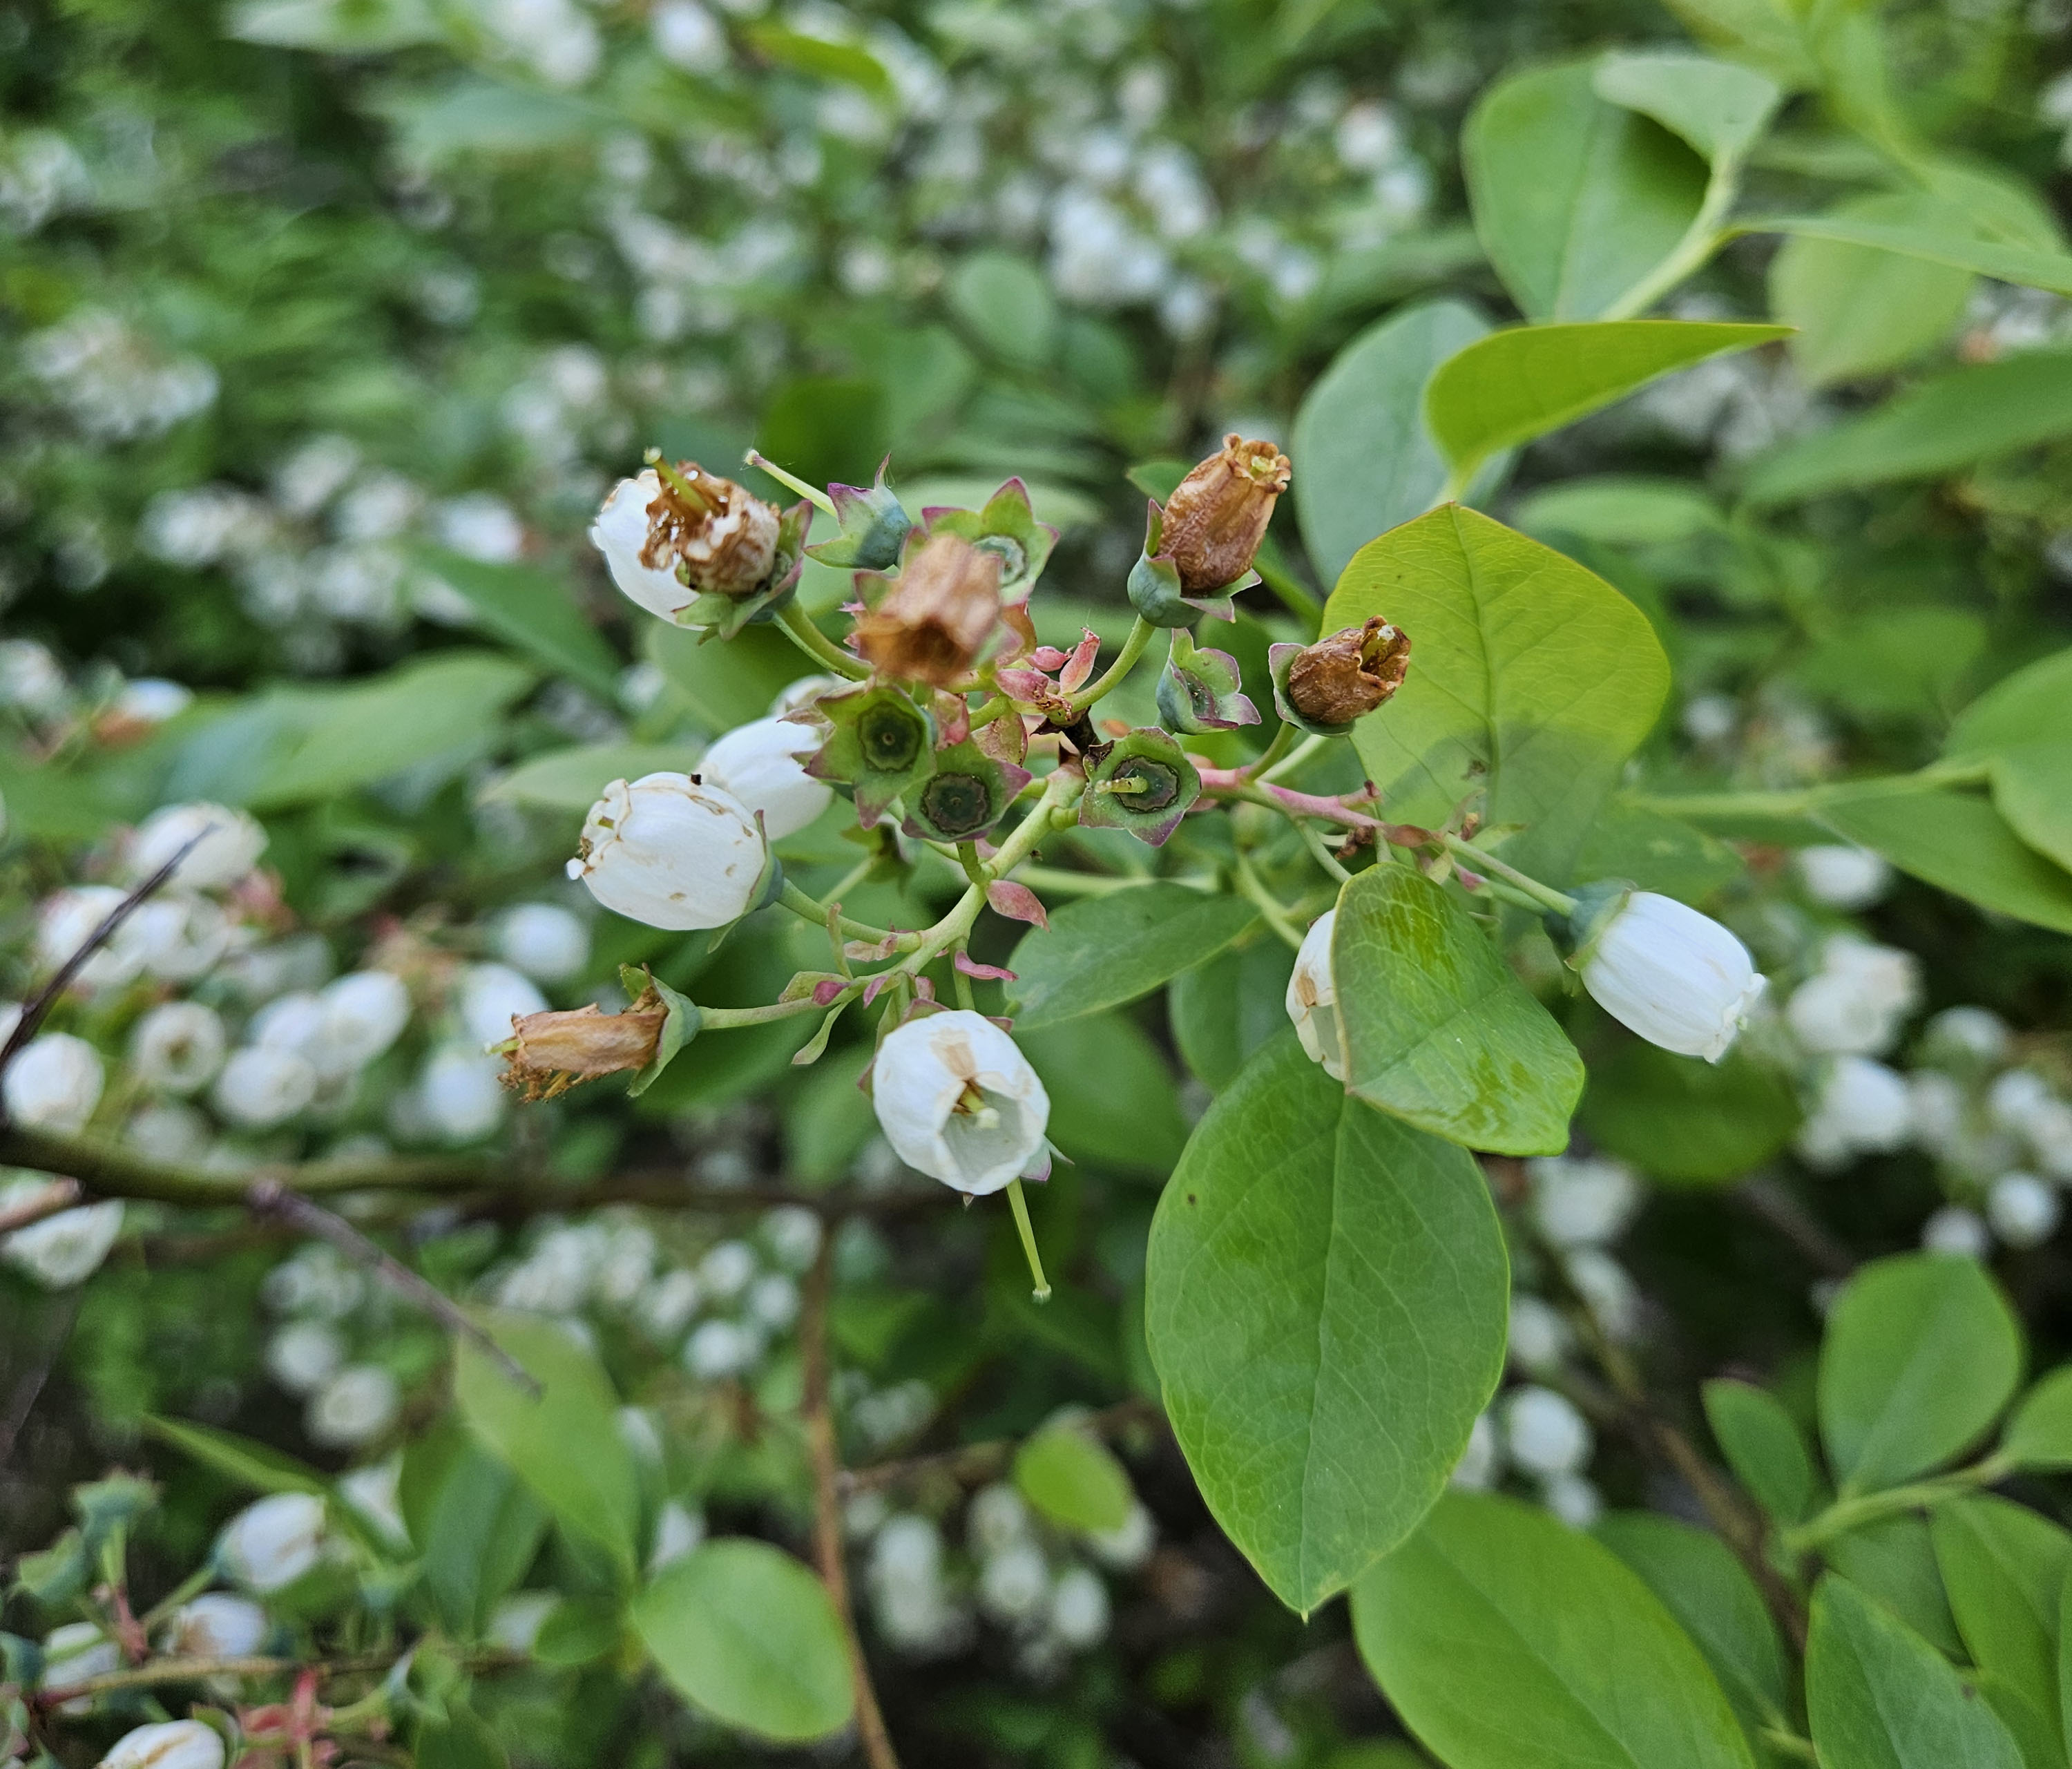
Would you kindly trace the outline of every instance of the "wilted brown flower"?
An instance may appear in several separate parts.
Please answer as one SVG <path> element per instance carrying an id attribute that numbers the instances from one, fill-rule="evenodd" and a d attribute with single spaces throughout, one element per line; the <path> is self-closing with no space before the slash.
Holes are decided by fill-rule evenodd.
<path id="1" fill-rule="evenodd" d="M 1370 618 L 1363 627 L 1342 629 L 1301 650 L 1289 664 L 1286 689 L 1289 702 L 1303 717 L 1323 724 L 1347 724 L 1380 706 L 1392 697 L 1405 680 L 1410 650 L 1409 638 L 1379 616 Z"/>
<path id="2" fill-rule="evenodd" d="M 686 461 L 670 470 L 658 462 L 659 491 L 647 507 L 648 531 L 639 562 L 652 570 L 674 570 L 680 564 L 690 588 L 735 597 L 752 594 L 768 579 L 775 560 L 780 515 L 776 507 L 754 497 L 742 486 Z"/>
<path id="3" fill-rule="evenodd" d="M 1174 562 L 1184 592 L 1192 595 L 1218 590 L 1241 577 L 1249 569 L 1266 532 L 1278 497 L 1291 482 L 1291 463 L 1268 441 L 1244 441 L 1234 432 L 1226 436 L 1222 451 L 1197 465 L 1177 487 L 1164 508 L 1160 553 Z"/>
<path id="4" fill-rule="evenodd" d="M 641 1069 L 653 1059 L 668 1011 L 652 985 L 627 1010 L 607 1015 L 594 1002 L 577 1010 L 541 1011 L 516 1018 L 513 1039 L 499 1048 L 508 1059 L 503 1082 L 533 1100 L 555 1097 L 578 1084 L 609 1074 Z"/>
<path id="5" fill-rule="evenodd" d="M 888 675 L 946 686 L 969 671 L 1001 619 L 999 555 L 947 531 L 935 534 L 910 556 L 881 601 L 857 621 L 857 644 L 864 656 Z"/>

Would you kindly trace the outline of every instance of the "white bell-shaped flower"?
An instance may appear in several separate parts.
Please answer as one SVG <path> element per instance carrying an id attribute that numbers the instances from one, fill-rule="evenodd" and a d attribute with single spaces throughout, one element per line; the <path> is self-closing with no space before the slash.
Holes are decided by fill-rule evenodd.
<path id="1" fill-rule="evenodd" d="M 212 803 L 191 803 L 164 807 L 146 820 L 128 841 L 124 857 L 129 877 L 140 882 L 172 859 L 187 842 L 200 837 L 179 864 L 171 882 L 179 888 L 195 891 L 222 889 L 239 882 L 249 873 L 268 845 L 264 828 L 247 813 Z"/>
<path id="2" fill-rule="evenodd" d="M 362 969 L 335 979 L 314 997 L 321 1013 L 306 1054 L 323 1076 L 334 1078 L 352 1073 L 387 1051 L 409 1022 L 412 1006 L 408 990 L 401 979 L 386 971 Z"/>
<path id="3" fill-rule="evenodd" d="M 206 1724 L 197 1721 L 183 1720 L 144 1725 L 124 1734 L 100 1761 L 97 1769 L 223 1769 L 226 1753 L 222 1737 Z"/>
<path id="4" fill-rule="evenodd" d="M 1605 1010 L 1642 1038 L 1668 1051 L 1717 1063 L 1727 1051 L 1766 985 L 1745 945 L 1728 928 L 1680 902 L 1653 892 L 1633 891 L 1610 905 L 1597 923 L 1576 961 L 1585 989 Z"/>
<path id="5" fill-rule="evenodd" d="M 228 1593 L 211 1592 L 194 1598 L 175 1611 L 167 1625 L 166 1649 L 175 1655 L 199 1657 L 240 1657 L 256 1654 L 267 1637 L 270 1625 L 264 1608 L 250 1599 Z"/>
<path id="6" fill-rule="evenodd" d="M 1304 1051 L 1334 1080 L 1344 1080 L 1344 1057 L 1331 965 L 1331 942 L 1337 911 L 1333 908 L 1313 923 L 1301 942 L 1286 991 L 1285 1006 Z"/>
<path id="7" fill-rule="evenodd" d="M 104 1081 L 102 1059 L 92 1045 L 68 1033 L 45 1033 L 32 1039 L 9 1062 L 0 1088 L 9 1118 L 25 1127 L 64 1133 L 77 1133 L 85 1125 L 101 1097 Z"/>
<path id="8" fill-rule="evenodd" d="M 1511 1461 L 1531 1472 L 1546 1476 L 1578 1473 L 1588 1462 L 1593 1446 L 1593 1432 L 1584 1416 L 1565 1396 L 1543 1386 L 1528 1384 L 1513 1391 L 1504 1401 L 1503 1412 L 1506 1441 Z"/>
<path id="9" fill-rule="evenodd" d="M 1042 1158 L 1050 1102 L 1041 1080 L 1009 1035 L 974 1011 L 960 1010 L 917 1017 L 894 1030 L 879 1048 L 874 1072 L 874 1102 L 879 1125 L 894 1150 L 906 1164 L 971 1195 L 998 1191 Z"/>
<path id="10" fill-rule="evenodd" d="M 517 905 L 505 913 L 497 928 L 496 951 L 506 964 L 541 981 L 564 981 L 574 977 L 589 961 L 590 933 L 581 916 L 557 904 L 536 903 Z"/>
<path id="11" fill-rule="evenodd" d="M 469 1038 L 486 1047 L 512 1038 L 514 1019 L 545 1010 L 549 1003 L 532 979 L 508 965 L 491 963 L 471 965 L 462 975 L 459 994 L 459 1013 Z"/>
<path id="12" fill-rule="evenodd" d="M 209 972 L 228 951 L 232 939 L 232 926 L 222 907 L 213 901 L 187 891 L 165 893 L 138 906 L 131 919 L 144 969 L 153 977 L 175 983 L 191 982 Z"/>
<path id="13" fill-rule="evenodd" d="M 129 1062 L 137 1077 L 148 1086 L 181 1096 L 194 1093 L 212 1080 L 224 1063 L 228 1042 L 220 1017 L 212 1008 L 195 1001 L 168 1002 L 150 1010 L 139 1019 L 131 1034 Z"/>
<path id="14" fill-rule="evenodd" d="M 648 506 L 661 492 L 659 475 L 651 467 L 632 479 L 620 479 L 609 496 L 588 533 L 592 545 L 605 557 L 613 581 L 623 594 L 647 611 L 668 620 L 692 600 L 694 592 L 677 578 L 674 570 L 646 566 L 641 557 L 649 535 Z"/>
<path id="15" fill-rule="evenodd" d="M 418 1084 L 418 1093 L 426 1120 L 437 1138 L 454 1144 L 472 1142 L 490 1133 L 504 1119 L 510 1096 L 500 1084 L 501 1062 L 467 1046 L 449 1046 L 435 1052 L 426 1066 Z"/>
<path id="16" fill-rule="evenodd" d="M 581 880 L 603 907 L 651 926 L 676 931 L 719 928 L 734 922 L 754 907 L 768 859 L 767 842 L 750 811 L 730 793 L 676 772 L 657 772 L 633 782 L 611 782 L 586 819 L 579 856 L 568 863 L 569 877 Z"/>
<path id="17" fill-rule="evenodd" d="M 717 740 L 699 760 L 700 778 L 731 794 L 752 812 L 762 812 L 766 834 L 771 840 L 780 840 L 811 825 L 833 800 L 832 788 L 807 774 L 801 759 L 819 749 L 822 738 L 810 726 L 769 717 L 739 726 Z"/>
<path id="18" fill-rule="evenodd" d="M 65 1290 L 83 1281 L 100 1267 L 118 1236 L 124 1221 L 124 1207 L 121 1200 L 107 1200 L 63 1211 L 0 1238 L 0 1257 L 48 1290 Z M 26 1205 L 46 1191 L 49 1182 L 40 1177 L 24 1176 L 0 1187 L 0 1212 Z"/>
<path id="19" fill-rule="evenodd" d="M 39 906 L 35 959 L 41 971 L 54 972 L 84 946 L 105 919 L 122 903 L 126 894 L 112 886 L 91 885 L 69 887 L 53 893 Z M 134 915 L 88 958 L 76 976 L 76 984 L 90 991 L 117 988 L 134 980 L 143 969 L 148 951 Z"/>
<path id="20" fill-rule="evenodd" d="M 311 1398 L 305 1416 L 306 1429 L 314 1442 L 332 1448 L 352 1448 L 368 1442 L 388 1429 L 400 1409 L 401 1396 L 397 1380 L 390 1372 L 379 1365 L 363 1364 L 347 1367 L 331 1377 Z"/>
<path id="21" fill-rule="evenodd" d="M 265 1129 L 283 1122 L 299 1113 L 314 1100 L 319 1081 L 317 1072 L 306 1059 L 290 1051 L 251 1045 L 232 1053 L 224 1065 L 211 1093 L 211 1102 L 220 1117 L 245 1129 Z"/>
<path id="22" fill-rule="evenodd" d="M 263 1594 L 293 1582 L 317 1564 L 324 1547 L 325 1509 L 323 1500 L 300 1491 L 271 1494 L 240 1511 L 225 1526 L 218 1542 L 218 1556 L 226 1573 L 238 1582 Z"/>

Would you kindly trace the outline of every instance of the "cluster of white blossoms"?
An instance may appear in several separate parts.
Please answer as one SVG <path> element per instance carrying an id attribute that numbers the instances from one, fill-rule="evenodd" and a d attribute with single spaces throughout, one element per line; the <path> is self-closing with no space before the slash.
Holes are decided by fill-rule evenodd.
<path id="1" fill-rule="evenodd" d="M 86 436 L 99 442 L 117 442 L 156 438 L 212 405 L 220 385 L 216 368 L 198 356 L 167 352 L 115 314 L 97 308 L 80 308 L 53 326 L 30 334 L 19 345 L 20 362 L 47 401 Z"/>
<path id="2" fill-rule="evenodd" d="M 331 1449 L 355 1450 L 384 1434 L 401 1410 L 402 1388 L 393 1371 L 356 1348 L 375 1351 L 393 1313 L 369 1284 L 364 1271 L 325 1243 L 310 1243 L 273 1268 L 265 1281 L 261 1294 L 280 1320 L 265 1344 L 264 1367 L 277 1384 L 304 1402 L 304 1430 L 312 1442 Z"/>
<path id="3" fill-rule="evenodd" d="M 953 1551 L 937 1519 L 916 1511 L 893 1512 L 882 1494 L 869 1491 L 850 1500 L 844 1516 L 846 1535 L 866 1555 L 861 1585 L 875 1631 L 890 1647 L 915 1658 L 941 1658 L 968 1650 L 979 1642 L 981 1620 L 1006 1634 L 1023 1674 L 1041 1679 L 1056 1674 L 1071 1654 L 1096 1648 L 1108 1635 L 1111 1616 L 1110 1590 L 1102 1570 L 1124 1574 L 1142 1566 L 1155 1545 L 1156 1528 L 1149 1513 L 1137 1504 L 1118 1530 L 1099 1536 L 1065 1532 L 1039 1519 L 1015 1487 L 1003 1482 L 973 1493 L 962 1512 L 961 1552 Z"/>

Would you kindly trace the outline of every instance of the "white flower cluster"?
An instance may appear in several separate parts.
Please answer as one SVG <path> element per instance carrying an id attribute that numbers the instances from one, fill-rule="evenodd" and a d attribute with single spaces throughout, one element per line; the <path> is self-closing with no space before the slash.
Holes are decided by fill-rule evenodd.
<path id="1" fill-rule="evenodd" d="M 1156 1544 L 1150 1513 L 1137 1504 L 1120 1529 L 1103 1537 L 1071 1535 L 1044 1524 L 1011 1484 L 995 1483 L 973 1494 L 962 1513 L 962 1553 L 952 1552 L 937 1520 L 919 1512 L 890 1512 L 881 1494 L 865 1493 L 851 1500 L 844 1519 L 850 1541 L 869 1549 L 862 1584 L 876 1632 L 891 1647 L 915 1658 L 941 1658 L 967 1650 L 977 1642 L 981 1619 L 1007 1634 L 1023 1673 L 1043 1680 L 1058 1673 L 1071 1654 L 1095 1648 L 1108 1636 L 1112 1602 L 1102 1568 L 1120 1574 L 1141 1567 Z"/>
<path id="2" fill-rule="evenodd" d="M 356 1339 L 372 1348 L 388 1318 L 364 1273 L 327 1244 L 311 1242 L 269 1272 L 262 1289 L 265 1300 L 282 1319 L 266 1341 L 263 1360 L 268 1372 L 281 1387 L 305 1401 L 304 1428 L 312 1442 L 332 1448 L 353 1450 L 380 1437 L 393 1424 L 401 1409 L 402 1392 L 395 1374 L 367 1356 L 355 1356 Z"/>
<path id="3" fill-rule="evenodd" d="M 209 408 L 216 400 L 220 382 L 216 368 L 197 356 L 166 354 L 116 315 L 101 309 L 83 307 L 56 324 L 30 335 L 20 345 L 21 362 L 47 400 L 87 436 L 99 442 L 125 442 L 157 437 Z"/>

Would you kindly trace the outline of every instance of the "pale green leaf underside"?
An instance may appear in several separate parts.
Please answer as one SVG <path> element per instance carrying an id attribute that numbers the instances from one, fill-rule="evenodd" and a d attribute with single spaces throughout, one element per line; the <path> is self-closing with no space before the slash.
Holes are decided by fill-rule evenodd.
<path id="1" fill-rule="evenodd" d="M 1050 928 L 1032 930 L 1017 944 L 1010 962 L 1018 980 L 1009 986 L 1018 1030 L 1026 1031 L 1069 1021 L 1137 999 L 1232 944 L 1258 919 L 1256 909 L 1245 899 L 1165 883 L 1154 883 L 1071 902 L 1051 914 Z"/>
<path id="2" fill-rule="evenodd" d="M 1174 1430 L 1213 1515 L 1279 1598 L 1305 1614 L 1346 1586 L 1410 1531 L 1441 1491 L 1502 1370 L 1508 1292 L 1506 1253 L 1486 1183 L 1470 1156 L 1344 1095 L 1285 1034 L 1257 1054 L 1202 1121 L 1160 1202 L 1147 1254 L 1146 1332 Z"/>
<path id="3" fill-rule="evenodd" d="M 2072 932 L 2072 874 L 2023 841 L 1993 803 L 1980 795 L 1952 789 L 1902 794 L 1877 793 L 1823 804 L 1818 820 L 1835 833 L 1879 853 L 1897 868 L 1984 907 L 2064 932 Z"/>

